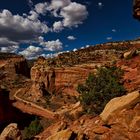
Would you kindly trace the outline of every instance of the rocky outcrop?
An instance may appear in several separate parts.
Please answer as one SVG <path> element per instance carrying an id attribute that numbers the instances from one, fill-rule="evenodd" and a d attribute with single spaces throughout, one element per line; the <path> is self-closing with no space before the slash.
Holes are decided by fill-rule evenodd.
<path id="1" fill-rule="evenodd" d="M 136 56 L 138 52 L 137 51 L 135 48 L 133 49 L 132 49 L 124 53 L 123 56 L 125 59 L 131 59 L 132 57 Z"/>
<path id="2" fill-rule="evenodd" d="M 0 77 L 1 77 L 0 81 L 0 85 L 1 85 L 7 89 L 7 90 L 12 91 L 14 89 L 12 88 L 23 87 L 26 83 L 25 84 L 26 80 L 26 79 L 30 77 L 30 72 L 28 67 L 27 62 L 24 57 L 15 55 L 7 58 L 5 55 L 6 58 L 4 59 L 0 59 Z M 10 93 L 10 98 L 11 96 L 11 92 Z"/>
<path id="3" fill-rule="evenodd" d="M 59 121 L 53 124 L 49 127 L 45 129 L 42 133 L 34 137 L 40 140 L 45 140 L 55 134 L 62 130 L 66 130 L 65 129 L 67 126 L 67 122 L 64 121 L 66 120 L 61 120 L 63 121 Z"/>
<path id="4" fill-rule="evenodd" d="M 134 91 L 135 90 L 140 89 L 140 85 L 139 87 L 140 83 L 140 64 L 139 59 L 140 61 L 140 55 L 133 57 L 130 59 L 124 59 L 117 62 L 117 66 L 121 68 L 124 72 L 123 81 L 124 81 L 124 85 L 128 92 Z"/>
<path id="5" fill-rule="evenodd" d="M 37 81 L 33 82 L 33 84 L 31 86 L 31 87 L 28 92 L 29 96 L 29 98 L 26 98 L 30 100 L 30 97 L 32 101 L 35 102 L 36 102 L 43 99 L 43 96 L 46 96 L 50 94 L 46 91 L 45 86 L 46 85 L 42 82 L 38 82 Z"/>
<path id="6" fill-rule="evenodd" d="M 119 111 L 125 108 L 129 108 L 134 105 L 138 103 L 139 101 L 140 103 L 140 95 L 139 91 L 134 91 L 134 92 L 127 94 L 129 95 L 123 95 L 125 96 L 115 98 L 108 102 L 100 116 L 101 117 L 103 121 L 107 122 L 109 121 L 109 117 L 115 112 Z"/>
<path id="7" fill-rule="evenodd" d="M 28 65 L 26 59 L 22 56 L 15 55 L 13 56 L 5 57 L 5 59 L 0 59 L 0 64 L 3 64 L 1 63 L 5 64 L 2 68 L 6 71 L 13 74 L 21 74 L 25 76 L 29 77 L 30 71 L 28 67 Z"/>
<path id="8" fill-rule="evenodd" d="M 9 124 L 3 131 L 0 135 L 0 140 L 23 140 L 21 138 L 21 134 L 17 126 L 17 124 L 13 123 L 11 124 Z"/>
<path id="9" fill-rule="evenodd" d="M 134 0 L 133 10 L 134 14 L 133 14 L 135 18 L 138 18 L 136 19 L 140 20 L 140 0 Z"/>
<path id="10" fill-rule="evenodd" d="M 65 139 L 65 140 L 70 139 L 79 139 L 79 140 L 83 139 L 96 140 L 96 139 L 101 140 L 116 140 L 116 138 L 121 140 L 126 140 L 130 139 L 130 140 L 134 139 L 135 140 L 140 139 L 140 92 L 136 91 L 124 96 L 115 98 L 110 101 L 106 106 L 104 110 L 101 114 L 102 115 L 96 117 L 92 115 L 84 115 L 78 119 L 74 121 L 70 120 L 68 122 L 68 119 L 64 118 L 60 121 L 52 125 L 39 135 L 36 137 L 40 140 L 48 140 L 50 137 L 52 140 L 56 139 L 62 139 L 64 135 Z"/>

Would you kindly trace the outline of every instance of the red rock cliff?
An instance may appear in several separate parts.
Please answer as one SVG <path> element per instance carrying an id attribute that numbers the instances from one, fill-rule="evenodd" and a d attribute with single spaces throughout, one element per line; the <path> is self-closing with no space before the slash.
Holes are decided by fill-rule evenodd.
<path id="1" fill-rule="evenodd" d="M 82 65 L 70 67 L 56 68 L 46 67 L 48 66 L 42 65 L 35 65 L 31 70 L 31 78 L 33 81 L 44 82 L 46 88 L 50 93 L 57 92 L 55 93 L 61 92 L 66 93 L 70 92 L 71 96 L 73 93 L 73 95 L 77 94 L 76 89 L 77 85 L 84 82 L 90 72 L 94 72 L 95 70 L 95 66 L 101 64 L 90 64 L 88 65 Z"/>

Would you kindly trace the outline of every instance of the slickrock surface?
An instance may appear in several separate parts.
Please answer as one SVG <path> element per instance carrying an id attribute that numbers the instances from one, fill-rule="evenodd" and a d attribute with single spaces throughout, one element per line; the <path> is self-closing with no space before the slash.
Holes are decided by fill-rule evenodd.
<path id="1" fill-rule="evenodd" d="M 113 113 L 123 109 L 124 108 L 128 108 L 132 106 L 133 105 L 138 104 L 136 103 L 140 102 L 140 95 L 139 91 L 135 91 L 133 92 L 128 94 L 121 97 L 118 97 L 114 98 L 108 103 L 107 104 L 103 111 L 100 115 L 100 117 L 101 117 L 104 122 L 105 120 L 105 122 L 109 120 L 109 118 Z"/>

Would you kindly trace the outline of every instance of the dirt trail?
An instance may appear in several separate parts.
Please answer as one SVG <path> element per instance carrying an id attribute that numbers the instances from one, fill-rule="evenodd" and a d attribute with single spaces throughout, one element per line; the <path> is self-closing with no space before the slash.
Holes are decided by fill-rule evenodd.
<path id="1" fill-rule="evenodd" d="M 54 119 L 56 118 L 56 114 L 53 112 L 49 110 L 45 109 L 44 108 L 37 105 L 31 102 L 25 100 L 18 97 L 17 95 L 20 91 L 20 89 L 15 93 L 14 98 L 18 101 L 13 104 L 13 105 L 18 108 L 24 112 L 31 114 L 33 114 L 44 117 L 50 119 Z"/>

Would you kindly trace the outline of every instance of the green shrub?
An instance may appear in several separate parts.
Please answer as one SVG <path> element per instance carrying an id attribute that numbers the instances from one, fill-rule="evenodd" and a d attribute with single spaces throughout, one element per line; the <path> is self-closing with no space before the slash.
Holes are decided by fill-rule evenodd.
<path id="1" fill-rule="evenodd" d="M 29 126 L 24 128 L 23 133 L 23 134 L 24 139 L 28 139 L 27 140 L 32 138 L 36 135 L 40 133 L 43 129 L 42 125 L 41 125 L 39 120 L 36 116 L 35 120 L 32 121 Z"/>
<path id="2" fill-rule="evenodd" d="M 121 80 L 123 73 L 124 72 L 120 69 L 114 66 L 110 67 L 102 67 L 97 69 L 97 73 L 95 74 L 90 73 L 85 83 L 85 84 L 78 85 L 77 91 L 80 93 L 80 97 L 79 98 L 84 108 L 86 113 L 100 114 L 102 110 L 103 110 L 105 106 L 112 98 L 124 95 L 126 92 L 126 90 L 124 88 L 122 82 L 121 84 Z"/>

